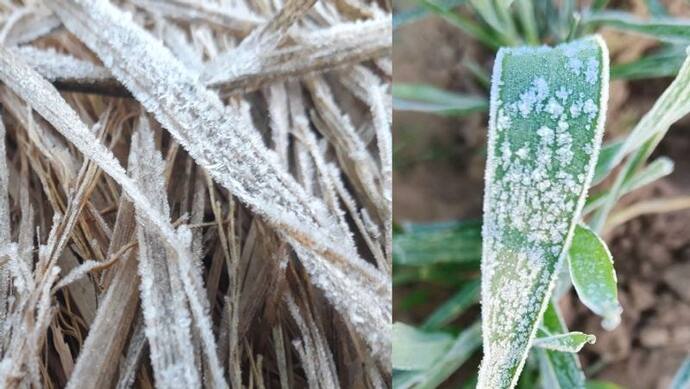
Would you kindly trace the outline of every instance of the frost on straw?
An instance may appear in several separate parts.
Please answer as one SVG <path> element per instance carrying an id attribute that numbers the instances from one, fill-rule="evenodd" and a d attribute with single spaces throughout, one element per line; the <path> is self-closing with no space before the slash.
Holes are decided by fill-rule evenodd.
<path id="1" fill-rule="evenodd" d="M 231 107 L 224 107 L 217 96 L 206 89 L 164 46 L 107 1 L 96 0 L 60 1 L 48 3 L 66 26 L 100 57 L 104 64 L 156 118 L 209 174 L 276 229 L 296 249 L 315 284 L 323 289 L 336 308 L 358 331 L 379 358 L 388 359 L 390 341 L 387 337 L 391 314 L 389 306 L 391 287 L 385 275 L 359 257 L 350 233 L 343 230 L 321 201 L 308 194 L 281 166 L 274 153 L 268 150 L 245 115 Z M 372 298 L 378 303 L 370 306 Z M 331 270 L 331 274 L 318 273 Z"/>
<path id="2" fill-rule="evenodd" d="M 10 225 L 9 202 L 7 189 L 9 184 L 7 163 L 6 160 L 5 137 L 5 127 L 0 116 L 0 252 L 5 251 L 10 243 L 11 236 L 10 233 Z M 10 284 L 9 261 L 4 263 L 0 260 L 0 323 L 4 323 L 8 314 L 9 304 L 8 298 L 10 294 Z M 2 328 L 0 328 L 0 335 L 4 334 Z M 2 351 L 2 344 L 0 344 L 0 351 Z"/>
<path id="3" fill-rule="evenodd" d="M 191 318 L 187 307 L 174 252 L 165 246 L 155 229 L 147 228 L 147 222 L 142 218 L 137 229 L 138 241 L 140 286 L 142 307 L 151 354 L 151 361 L 157 387 L 174 388 L 178 385 L 189 387 L 200 387 L 200 379 L 194 363 L 191 338 Z M 153 138 L 145 118 L 141 119 L 137 133 L 133 136 L 129 162 L 130 169 L 134 177 L 159 212 L 164 215 L 169 215 L 163 179 L 164 164 L 153 143 Z"/>
<path id="4" fill-rule="evenodd" d="M 148 228 L 147 220 L 143 217 L 138 228 L 140 289 L 147 336 L 151 349 L 151 357 L 157 384 L 163 387 L 177 387 L 184 381 L 183 387 L 199 387 L 199 378 L 195 365 L 191 337 L 191 326 L 193 322 L 199 332 L 214 388 L 227 388 L 216 352 L 216 346 L 211 327 L 206 296 L 202 290 L 199 269 L 191 265 L 191 233 L 187 230 L 179 230 L 180 241 L 175 245 L 166 245 L 157 228 Z M 149 127 L 147 118 L 142 116 L 137 134 L 133 138 L 133 149 L 130 155 L 130 165 L 137 183 L 142 187 L 152 203 L 164 217 L 170 214 L 165 187 L 163 161 L 155 147 L 152 133 Z"/>
<path id="5" fill-rule="evenodd" d="M 510 388 L 515 385 L 535 333 L 537 324 L 548 302 L 558 269 L 564 257 L 582 208 L 591 179 L 603 132 L 608 86 L 608 53 L 602 38 L 595 36 L 554 47 L 502 49 L 498 52 L 493 72 L 489 129 L 489 148 L 485 180 L 482 269 L 482 303 L 484 354 L 479 376 L 479 388 Z"/>

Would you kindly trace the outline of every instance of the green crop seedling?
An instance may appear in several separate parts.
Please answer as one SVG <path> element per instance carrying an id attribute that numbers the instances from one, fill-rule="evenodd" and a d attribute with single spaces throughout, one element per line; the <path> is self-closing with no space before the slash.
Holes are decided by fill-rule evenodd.
<path id="1" fill-rule="evenodd" d="M 587 379 L 576 353 L 597 339 L 593 335 L 568 330 L 557 302 L 572 286 L 582 304 L 599 317 L 604 330 L 614 330 L 622 321 L 613 259 L 602 236 L 605 232 L 639 214 L 688 208 L 688 197 L 616 207 L 622 196 L 672 173 L 674 162 L 663 156 L 649 162 L 651 154 L 672 125 L 690 111 L 690 64 L 685 46 L 690 44 L 690 21 L 669 17 L 656 1 L 651 8 L 653 17 L 645 21 L 622 11 L 605 10 L 606 1 L 595 1 L 591 8 L 578 9 L 574 1 L 564 1 L 560 8 L 550 1 L 440 1 L 422 0 L 418 6 L 400 13 L 394 20 L 395 29 L 429 15 L 438 15 L 490 50 L 496 50 L 489 84 L 488 72 L 471 59 L 463 62 L 478 85 L 487 87 L 488 98 L 476 93 L 462 94 L 422 84 L 394 84 L 394 109 L 459 117 L 489 110 L 488 140 L 482 220 L 400 225 L 394 237 L 394 288 L 411 290 L 396 308 L 396 312 L 410 310 L 429 294 L 430 285 L 458 288 L 417 326 L 396 322 L 393 333 L 393 382 L 395 388 L 430 388 L 440 385 L 461 368 L 466 387 L 491 388 L 579 388 L 616 385 Z M 638 79 L 676 76 L 651 109 L 626 134 L 603 142 L 610 78 Z M 658 39 L 660 48 L 633 62 L 610 65 L 607 45 L 595 31 L 601 25 Z M 676 376 L 673 387 L 682 387 L 688 380 L 688 363 L 683 363 Z M 481 318 L 474 323 L 465 319 L 477 303 L 481 303 Z M 469 362 L 481 347 L 483 356 L 479 368 Z"/>

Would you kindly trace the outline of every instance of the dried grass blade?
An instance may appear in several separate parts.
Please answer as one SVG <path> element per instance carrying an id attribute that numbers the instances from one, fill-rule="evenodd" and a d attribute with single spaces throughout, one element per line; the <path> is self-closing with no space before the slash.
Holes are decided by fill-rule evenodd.
<path id="1" fill-rule="evenodd" d="M 201 1 L 183 0 L 131 0 L 129 1 L 143 8 L 168 17 L 185 22 L 197 22 L 208 23 L 235 33 L 247 33 L 257 25 L 263 22 L 263 18 L 255 14 L 247 8 L 238 6 L 233 8 L 219 5 L 215 2 L 205 0 Z"/>
<path id="2" fill-rule="evenodd" d="M 85 388 L 99 388 L 104 387 L 114 380 L 119 359 L 126 342 L 126 337 L 129 332 L 137 310 L 139 279 L 137 273 L 137 261 L 130 252 L 123 258 L 115 269 L 115 274 L 104 296 L 101 296 L 100 303 L 94 320 L 82 348 L 67 386 L 68 389 Z M 108 251 L 109 257 L 126 245 L 134 235 L 135 224 L 133 204 L 125 197 L 121 197 L 111 244 Z"/>
<path id="3" fill-rule="evenodd" d="M 219 87 L 222 93 L 234 93 L 240 90 L 248 91 L 253 90 L 269 82 L 279 81 L 334 69 L 348 64 L 352 64 L 388 55 L 392 44 L 391 37 L 391 17 L 380 17 L 368 21 L 345 23 L 321 30 L 290 34 L 297 43 L 275 50 L 255 54 L 250 65 L 235 62 L 236 59 L 223 55 L 207 66 L 202 76 L 209 86 Z M 224 61 L 227 65 L 219 66 L 220 61 Z"/>
<path id="4" fill-rule="evenodd" d="M 54 84 L 58 89 L 77 92 L 94 93 L 116 96 L 128 96 L 129 92 L 113 77 L 107 69 L 84 60 L 78 59 L 70 55 L 62 54 L 50 49 L 41 49 L 30 46 L 23 46 L 12 50 L 14 50 L 33 68 L 40 74 Z"/>
<path id="5" fill-rule="evenodd" d="M 140 208 L 136 207 L 139 224 L 137 230 L 139 246 L 139 267 L 141 298 L 147 337 L 149 341 L 151 352 L 151 361 L 157 386 L 165 388 L 188 387 L 200 387 L 201 381 L 193 357 L 190 326 L 192 320 L 187 307 L 174 251 L 166 246 L 156 230 L 150 226 L 140 214 Z M 132 140 L 129 165 L 133 175 L 159 213 L 165 215 L 169 214 L 163 179 L 164 162 L 155 150 L 152 137 L 144 118 Z"/>

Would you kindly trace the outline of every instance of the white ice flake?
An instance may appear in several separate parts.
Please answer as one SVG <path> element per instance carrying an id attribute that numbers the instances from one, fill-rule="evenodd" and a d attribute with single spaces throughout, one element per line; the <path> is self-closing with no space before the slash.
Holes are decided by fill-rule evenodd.
<path id="1" fill-rule="evenodd" d="M 585 72 L 586 81 L 591 84 L 595 84 L 596 83 L 599 72 L 599 63 L 596 59 L 592 58 L 589 58 L 587 62 L 587 68 Z"/>
<path id="2" fill-rule="evenodd" d="M 593 101 L 592 99 L 587 99 L 584 104 L 583 107 L 583 112 L 588 115 L 590 119 L 592 119 L 596 116 L 598 109 L 596 105 Z"/>

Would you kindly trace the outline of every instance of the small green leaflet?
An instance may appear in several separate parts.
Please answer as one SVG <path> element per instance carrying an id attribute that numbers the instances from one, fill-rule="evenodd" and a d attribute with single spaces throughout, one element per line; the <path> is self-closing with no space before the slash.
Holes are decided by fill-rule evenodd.
<path id="1" fill-rule="evenodd" d="M 537 354 L 539 359 L 541 379 L 543 388 L 556 389 L 584 389 L 585 385 L 585 377 L 576 354 L 569 352 L 564 352 L 547 349 L 535 348 L 534 350 Z M 562 334 L 568 331 L 557 306 L 550 302 L 543 316 L 540 329 L 551 334 Z"/>
<path id="2" fill-rule="evenodd" d="M 546 308 L 559 266 L 562 262 L 579 218 L 593 173 L 602 138 L 608 92 L 609 63 L 607 46 L 599 36 L 593 36 L 551 48 L 503 48 L 498 52 L 493 71 L 489 128 L 489 147 L 485 180 L 482 268 L 482 314 L 484 358 L 479 375 L 478 388 L 512 388 L 517 382 L 542 314 Z"/>
<path id="3" fill-rule="evenodd" d="M 581 350 L 585 344 L 593 344 L 596 340 L 596 336 L 587 334 L 577 331 L 567 333 L 549 336 L 535 339 L 533 346 L 541 348 L 555 351 L 575 353 Z"/>
<path id="4" fill-rule="evenodd" d="M 664 41 L 675 43 L 690 43 L 690 20 L 686 19 L 662 17 L 653 18 L 645 20 L 638 18 L 630 13 L 619 11 L 600 11 L 585 15 L 585 22 L 588 24 L 602 24 L 606 26 L 649 36 Z"/>
<path id="5" fill-rule="evenodd" d="M 578 225 L 569 250 L 569 262 L 571 279 L 579 298 L 583 304 L 595 313 L 603 317 L 602 326 L 608 330 L 614 329 L 620 322 L 620 315 L 622 310 L 617 297 L 617 281 L 611 255 L 605 243 L 597 234 L 584 225 Z"/>
<path id="6" fill-rule="evenodd" d="M 443 356 L 453 343 L 453 338 L 450 334 L 435 332 L 425 332 L 403 323 L 398 322 L 393 325 L 393 352 L 392 356 L 393 368 L 397 370 L 425 370 L 432 366 L 436 360 Z"/>

